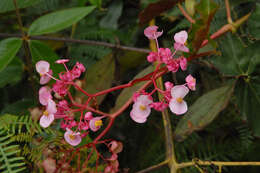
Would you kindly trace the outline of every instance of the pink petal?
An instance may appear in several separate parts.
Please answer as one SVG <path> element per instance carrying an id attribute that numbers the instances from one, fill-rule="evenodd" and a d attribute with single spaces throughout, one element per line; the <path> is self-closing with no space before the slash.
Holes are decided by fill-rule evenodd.
<path id="1" fill-rule="evenodd" d="M 39 74 L 43 75 L 47 73 L 49 70 L 50 66 L 48 62 L 46 61 L 40 60 L 42 61 L 38 61 L 36 64 L 36 70 Z"/>
<path id="2" fill-rule="evenodd" d="M 181 31 L 177 33 L 174 35 L 174 38 L 175 42 L 179 43 L 183 45 L 184 45 L 184 44 L 186 41 L 188 37 L 188 35 L 186 31 Z"/>
<path id="3" fill-rule="evenodd" d="M 40 84 L 43 85 L 49 82 L 51 78 L 47 75 L 46 74 L 42 76 L 41 76 L 40 80 Z M 53 74 L 52 70 L 49 70 L 48 74 L 51 75 Z"/>
<path id="4" fill-rule="evenodd" d="M 84 116 L 84 119 L 89 121 L 90 120 L 93 118 L 92 113 L 93 112 L 86 112 Z"/>
<path id="5" fill-rule="evenodd" d="M 70 130 L 66 129 L 68 130 L 64 133 L 64 137 L 65 139 L 70 145 L 75 146 L 79 144 L 80 143 L 82 139 L 81 138 L 80 133 L 75 133 Z M 73 139 L 69 136 L 73 135 L 74 137 L 74 139 Z"/>
<path id="6" fill-rule="evenodd" d="M 171 96 L 175 99 L 181 97 L 179 98 L 183 98 L 188 94 L 189 90 L 188 88 L 183 85 L 178 85 L 174 86 L 171 90 Z"/>
<path id="7" fill-rule="evenodd" d="M 69 61 L 69 59 L 60 59 L 56 61 L 55 62 L 55 63 L 60 64 L 61 64 L 65 63 Z"/>
<path id="8" fill-rule="evenodd" d="M 131 119 L 138 123 L 142 123 L 146 122 L 147 118 L 143 118 L 142 116 L 136 116 L 136 115 L 133 111 L 133 109 L 130 113 L 130 117 L 133 118 Z"/>
<path id="9" fill-rule="evenodd" d="M 136 102 L 139 102 L 145 105 L 150 105 L 148 104 L 152 103 L 152 98 L 147 95 L 140 95 L 136 100 Z"/>
<path id="10" fill-rule="evenodd" d="M 48 104 L 48 100 L 51 99 L 52 99 L 52 97 L 50 89 L 47 88 L 49 87 L 41 87 L 39 91 L 39 102 L 43 105 L 47 105 Z"/>
<path id="11" fill-rule="evenodd" d="M 181 44 L 176 42 L 175 44 L 174 42 L 174 49 L 179 51 L 188 52 L 189 52 L 189 48 L 187 47 L 183 44 Z"/>
<path id="12" fill-rule="evenodd" d="M 140 102 L 135 102 L 137 103 L 133 104 L 133 108 L 132 110 L 135 115 L 139 117 L 146 118 L 148 117 L 151 112 L 151 108 L 147 105 L 144 105 L 144 104 Z M 147 107 L 146 108 L 145 110 L 141 110 L 140 107 L 141 106 Z"/>
<path id="13" fill-rule="evenodd" d="M 147 39 L 155 39 L 161 36 L 163 34 L 162 30 L 161 32 L 157 32 L 158 27 L 156 26 L 151 26 L 147 27 L 144 31 L 145 36 L 149 38 Z"/>
<path id="14" fill-rule="evenodd" d="M 180 60 L 180 66 L 183 71 L 185 71 L 187 68 L 187 59 L 183 57 L 182 57 L 178 59 Z"/>
<path id="15" fill-rule="evenodd" d="M 48 127 L 54 120 L 54 115 L 52 114 L 47 115 L 49 116 L 43 115 L 41 116 L 40 121 L 40 125 L 44 128 Z"/>
<path id="16" fill-rule="evenodd" d="M 194 78 L 190 75 L 188 75 L 185 80 L 186 80 L 187 84 L 190 89 L 194 91 L 196 88 L 195 89 L 196 83 L 196 79 Z"/>
<path id="17" fill-rule="evenodd" d="M 187 107 L 187 103 L 184 101 L 183 101 L 180 103 L 175 100 L 177 99 L 171 99 L 170 103 L 169 104 L 170 110 L 174 113 L 178 115 L 180 115 L 186 113 L 188 108 Z"/>
<path id="18" fill-rule="evenodd" d="M 51 114 L 55 114 L 57 112 L 56 103 L 51 99 L 48 100 L 47 111 Z"/>
<path id="19" fill-rule="evenodd" d="M 96 127 L 95 122 L 102 119 L 100 117 L 96 117 L 92 119 L 91 119 L 89 123 L 89 126 L 92 131 L 95 132 L 101 128 L 101 126 L 97 126 Z"/>

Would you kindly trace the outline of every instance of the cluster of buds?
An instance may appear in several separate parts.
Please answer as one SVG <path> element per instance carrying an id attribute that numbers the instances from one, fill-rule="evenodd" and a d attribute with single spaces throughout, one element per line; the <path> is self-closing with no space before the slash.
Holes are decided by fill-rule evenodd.
<path id="1" fill-rule="evenodd" d="M 41 87 L 39 91 L 39 101 L 46 109 L 43 113 L 40 119 L 40 125 L 44 128 L 46 128 L 52 124 L 55 119 L 64 119 L 61 123 L 61 128 L 65 129 L 64 138 L 70 145 L 75 146 L 79 144 L 84 136 L 88 133 L 88 130 L 95 132 L 101 128 L 102 124 L 102 116 L 94 117 L 91 112 L 85 112 L 84 116 L 82 115 L 79 122 L 74 120 L 74 113 L 78 111 L 78 110 L 73 109 L 73 103 L 69 104 L 67 100 L 63 98 L 69 93 L 69 89 L 70 85 L 76 85 L 73 81 L 79 77 L 85 71 L 85 67 L 80 63 L 76 63 L 72 70 L 68 70 L 66 64 L 69 60 L 65 59 L 61 59 L 56 61 L 56 63 L 65 65 L 66 72 L 61 72 L 58 79 L 52 76 L 52 71 L 48 62 L 42 60 L 36 63 L 36 71 L 41 75 L 40 82 L 42 84 L 47 84 L 52 77 L 56 82 L 52 86 L 52 88 L 45 86 Z M 52 95 L 55 95 L 59 100 L 55 102 Z"/>
<path id="2" fill-rule="evenodd" d="M 152 108 L 158 111 L 162 111 L 169 107 L 174 114 L 179 115 L 186 113 L 188 109 L 187 103 L 184 101 L 184 97 L 188 94 L 189 90 L 195 90 L 196 83 L 196 79 L 189 75 L 186 78 L 186 83 L 182 85 L 178 85 L 174 86 L 174 84 L 170 82 L 165 82 L 165 92 L 157 87 L 154 80 L 154 87 L 155 89 L 151 92 L 147 94 L 144 90 L 140 93 L 135 93 L 133 97 L 134 103 L 131 111 L 130 116 L 134 121 L 138 123 L 142 123 L 146 122 L 147 118 L 151 112 L 151 108 Z M 148 39 L 156 41 L 157 48 L 157 52 L 150 52 L 146 59 L 150 62 L 154 62 L 157 61 L 158 63 L 157 68 L 159 68 L 161 64 L 165 64 L 168 70 L 172 72 L 177 72 L 180 66 L 183 71 L 187 69 L 187 61 L 184 56 L 176 57 L 176 52 L 179 51 L 185 52 L 189 52 L 189 49 L 185 46 L 186 40 L 187 42 L 188 35 L 186 31 L 181 31 L 175 34 L 174 37 L 175 42 L 173 48 L 174 46 L 174 53 L 168 48 L 160 48 L 158 42 L 157 38 L 162 35 L 163 31 L 159 32 L 157 26 L 150 26 L 143 31 L 145 35 Z M 155 90 L 159 92 L 163 95 L 162 101 L 158 102 L 154 102 L 152 96 Z"/>

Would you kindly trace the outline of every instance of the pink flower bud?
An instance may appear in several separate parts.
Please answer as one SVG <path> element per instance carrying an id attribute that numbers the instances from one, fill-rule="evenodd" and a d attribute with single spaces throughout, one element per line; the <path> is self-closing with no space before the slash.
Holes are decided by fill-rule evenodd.
<path id="1" fill-rule="evenodd" d="M 194 91 L 196 88 L 195 89 L 196 85 L 196 79 L 194 78 L 190 75 L 188 75 L 185 80 L 186 80 L 187 84 L 189 88 L 190 89 Z"/>
<path id="2" fill-rule="evenodd" d="M 68 59 L 60 59 L 54 62 L 58 64 L 63 64 L 68 62 L 70 60 Z"/>
<path id="3" fill-rule="evenodd" d="M 92 113 L 93 112 L 86 112 L 84 116 L 84 119 L 88 121 L 92 119 L 93 118 Z"/>
<path id="4" fill-rule="evenodd" d="M 154 40 L 152 39 L 157 39 L 159 37 L 163 34 L 163 31 L 159 32 L 157 32 L 158 27 L 156 26 L 151 26 L 147 27 L 144 31 L 144 35 L 149 39 Z"/>

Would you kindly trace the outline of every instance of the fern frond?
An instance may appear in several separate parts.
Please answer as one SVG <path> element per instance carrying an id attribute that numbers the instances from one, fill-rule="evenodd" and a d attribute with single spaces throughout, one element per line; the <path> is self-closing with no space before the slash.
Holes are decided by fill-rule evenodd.
<path id="1" fill-rule="evenodd" d="M 4 173 L 15 173 L 20 172 L 26 169 L 24 159 L 24 157 L 20 157 L 17 155 L 21 152 L 18 145 L 13 144 L 13 140 L 11 139 L 12 135 L 10 134 L 7 135 L 5 130 L 1 129 L 3 130 L 0 130 L 0 165 L 1 163 L 0 171 Z"/>

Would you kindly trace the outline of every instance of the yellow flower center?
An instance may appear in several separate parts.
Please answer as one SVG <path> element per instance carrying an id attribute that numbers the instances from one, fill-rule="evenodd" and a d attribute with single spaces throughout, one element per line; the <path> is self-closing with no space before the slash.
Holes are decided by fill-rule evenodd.
<path id="1" fill-rule="evenodd" d="M 96 121 L 95 122 L 95 126 L 98 127 L 103 125 L 103 124 L 102 120 L 98 120 Z"/>
<path id="2" fill-rule="evenodd" d="M 70 134 L 69 137 L 71 140 L 75 140 L 75 136 L 72 134 Z"/>
<path id="3" fill-rule="evenodd" d="M 49 113 L 46 109 L 43 113 L 44 116 L 49 116 Z"/>
<path id="4" fill-rule="evenodd" d="M 182 103 L 183 101 L 184 100 L 180 97 L 179 97 L 175 100 L 179 103 Z"/>
<path id="5" fill-rule="evenodd" d="M 141 106 L 140 104 L 139 109 L 143 111 L 146 110 L 146 106 L 142 105 Z"/>

